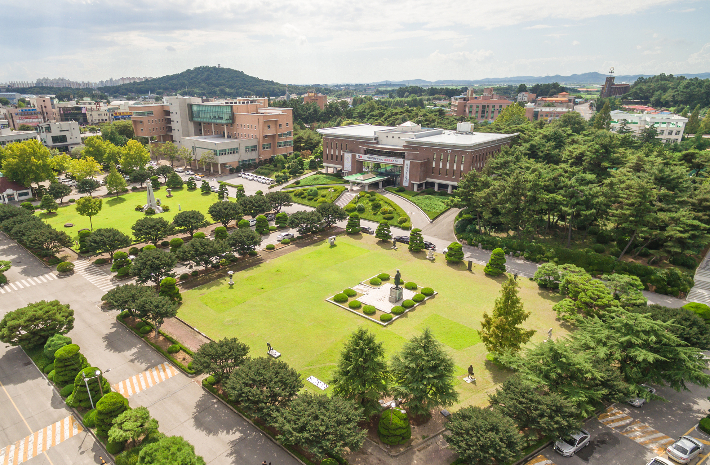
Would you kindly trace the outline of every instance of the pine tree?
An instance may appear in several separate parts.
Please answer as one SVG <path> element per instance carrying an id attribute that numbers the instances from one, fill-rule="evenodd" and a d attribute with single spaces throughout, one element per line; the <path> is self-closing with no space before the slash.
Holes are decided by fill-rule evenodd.
<path id="1" fill-rule="evenodd" d="M 116 196 L 125 189 L 127 185 L 125 179 L 118 172 L 115 165 L 113 165 L 110 170 L 109 174 L 106 178 L 105 183 L 106 181 L 107 190 L 109 194 L 114 193 L 116 194 Z"/>
<path id="2" fill-rule="evenodd" d="M 413 252 L 418 252 L 424 250 L 425 247 L 423 237 L 421 233 L 421 229 L 416 228 L 411 231 L 408 249 Z"/>
<path id="3" fill-rule="evenodd" d="M 700 126 L 699 132 L 703 134 L 710 134 L 710 110 L 708 110 Z"/>
<path id="4" fill-rule="evenodd" d="M 41 202 L 39 207 L 49 213 L 54 212 L 58 210 L 58 204 L 51 195 L 45 194 L 42 198 Z"/>
<path id="5" fill-rule="evenodd" d="M 462 245 L 457 242 L 453 242 L 448 246 L 447 251 L 445 257 L 447 261 L 453 263 L 457 263 L 463 261 L 464 257 L 464 253 L 462 249 Z"/>
<path id="6" fill-rule="evenodd" d="M 491 256 L 487 264 L 484 269 L 484 274 L 491 276 L 498 276 L 506 272 L 505 262 L 506 264 L 505 254 L 504 250 L 500 248 L 497 248 L 492 251 Z"/>
<path id="7" fill-rule="evenodd" d="M 392 236 L 389 223 L 383 220 L 377 227 L 375 235 L 379 240 L 384 241 L 389 241 Z"/>
<path id="8" fill-rule="evenodd" d="M 346 232 L 349 234 L 356 234 L 360 232 L 360 216 L 356 213 L 352 213 L 349 217 L 348 222 L 346 226 Z"/>
<path id="9" fill-rule="evenodd" d="M 605 129 L 609 130 L 611 122 L 610 107 L 609 101 L 606 101 L 604 105 L 600 111 L 596 115 L 594 121 L 594 129 Z"/>
<path id="10" fill-rule="evenodd" d="M 492 317 L 486 311 L 483 315 L 482 328 L 480 332 L 481 338 L 489 352 L 498 354 L 509 351 L 516 352 L 520 349 L 520 346 L 527 343 L 535 332 L 534 330 L 526 330 L 521 327 L 522 323 L 530 316 L 530 312 L 525 312 L 517 291 L 518 285 L 514 277 L 509 275 L 507 281 L 503 284 L 500 297 L 495 300 Z"/>
<path id="11" fill-rule="evenodd" d="M 693 111 L 689 117 L 685 127 L 685 134 L 695 134 L 700 128 L 700 120 L 699 116 L 700 110 L 700 105 L 698 104 Z"/>

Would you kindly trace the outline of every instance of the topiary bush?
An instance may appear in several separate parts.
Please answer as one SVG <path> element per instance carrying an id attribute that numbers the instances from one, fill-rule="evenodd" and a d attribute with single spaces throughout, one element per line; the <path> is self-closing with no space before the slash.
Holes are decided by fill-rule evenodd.
<path id="1" fill-rule="evenodd" d="M 282 245 L 287 245 L 291 243 L 290 239 L 283 239 L 281 242 Z"/>
<path id="2" fill-rule="evenodd" d="M 374 306 L 370 305 L 365 305 L 362 310 L 364 314 L 369 315 L 373 315 L 376 313 L 376 309 Z"/>
<path id="3" fill-rule="evenodd" d="M 174 252 L 181 247 L 184 243 L 183 239 L 179 238 L 174 238 L 169 241 L 170 252 Z"/>
<path id="4" fill-rule="evenodd" d="M 228 235 L 226 227 L 222 226 L 220 226 L 215 228 L 214 233 L 214 238 L 217 239 L 227 239 Z"/>
<path id="5" fill-rule="evenodd" d="M 112 425 L 114 419 L 123 412 L 128 409 L 128 400 L 121 394 L 115 392 L 111 392 L 104 395 L 96 404 L 96 421 L 97 433 L 99 436 L 106 437 L 108 436 L 108 432 Z"/>
<path id="6" fill-rule="evenodd" d="M 382 282 L 379 278 L 375 277 L 373 278 L 371 278 L 369 282 L 371 285 L 378 286 L 382 284 Z"/>
<path id="7" fill-rule="evenodd" d="M 275 245 L 273 244 L 269 244 L 265 246 L 266 250 L 273 250 L 275 249 Z"/>
<path id="8" fill-rule="evenodd" d="M 343 303 L 348 301 L 348 297 L 347 295 L 343 293 L 340 293 L 333 296 L 333 301 L 339 303 Z"/>
<path id="9" fill-rule="evenodd" d="M 54 363 L 49 363 L 51 364 L 46 365 L 42 371 L 43 371 L 43 373 L 47 374 L 53 371 L 54 371 Z"/>
<path id="10" fill-rule="evenodd" d="M 708 416 L 700 420 L 699 425 L 699 429 L 705 433 L 710 435 L 710 416 Z"/>
<path id="11" fill-rule="evenodd" d="M 426 287 L 421 289 L 421 294 L 428 297 L 434 295 L 434 291 L 433 289 L 429 287 Z"/>
<path id="12" fill-rule="evenodd" d="M 74 387 L 73 383 L 65 386 L 60 389 L 60 395 L 64 398 L 66 398 L 72 394 Z"/>
<path id="13" fill-rule="evenodd" d="M 95 404 L 101 399 L 101 392 L 106 393 L 110 392 L 110 386 L 107 380 L 102 376 L 100 377 L 101 383 L 101 390 L 99 387 L 99 378 L 95 377 L 95 373 L 100 370 L 95 367 L 89 367 L 79 371 L 74 380 L 71 401 L 67 400 L 67 404 L 72 407 L 91 408 L 91 399 Z M 94 379 L 88 379 L 85 384 L 84 377 Z M 87 383 L 89 387 L 89 391 L 87 393 Z M 90 400 L 89 393 L 92 395 Z"/>
<path id="14" fill-rule="evenodd" d="M 710 322 L 710 306 L 702 303 L 691 302 L 684 305 L 682 308 L 689 310 L 693 312 L 705 320 L 706 324 Z"/>
<path id="15" fill-rule="evenodd" d="M 406 310 L 415 306 L 415 302 L 412 300 L 407 299 L 402 302 L 402 308 L 403 306 Z"/>
<path id="16" fill-rule="evenodd" d="M 118 454 L 123 451 L 126 442 L 122 441 L 116 442 L 108 441 L 106 448 L 107 452 L 113 455 L 114 455 Z"/>
<path id="17" fill-rule="evenodd" d="M 74 269 L 74 264 L 70 262 L 62 262 L 57 265 L 57 271 L 61 273 L 69 273 L 73 271 Z"/>
<path id="18" fill-rule="evenodd" d="M 402 306 L 395 306 L 391 309 L 391 313 L 394 315 L 400 315 L 404 313 L 405 312 L 405 308 Z"/>
<path id="19" fill-rule="evenodd" d="M 195 232 L 193 236 L 193 238 L 197 239 L 200 238 L 206 238 L 206 234 L 205 233 L 200 231 L 201 232 Z"/>
<path id="20" fill-rule="evenodd" d="M 48 380 L 54 382 L 55 373 L 56 373 L 53 369 L 47 376 Z"/>
<path id="21" fill-rule="evenodd" d="M 193 276 L 198 276 L 199 274 L 199 270 L 194 270 L 190 272 L 190 275 Z"/>
<path id="22" fill-rule="evenodd" d="M 383 443 L 390 445 L 396 445 L 406 443 L 411 437 L 411 426 L 406 413 L 398 409 L 389 409 L 382 413 L 378 426 L 378 436 Z"/>
<path id="23" fill-rule="evenodd" d="M 103 265 L 109 262 L 108 261 L 108 260 L 104 258 L 98 258 L 100 259 L 96 259 L 94 262 L 95 265 Z"/>
<path id="24" fill-rule="evenodd" d="M 336 460 L 332 458 L 325 458 L 325 459 L 321 461 L 320 465 L 339 465 L 339 462 Z"/>
<path id="25" fill-rule="evenodd" d="M 606 247 L 604 245 L 600 244 L 595 244 L 591 247 L 593 251 L 600 254 L 605 252 L 606 251 Z"/>
<path id="26" fill-rule="evenodd" d="M 169 346 L 167 350 L 168 353 L 173 354 L 174 354 L 180 351 L 181 349 L 180 345 L 178 344 L 174 344 L 170 346 Z"/>
<path id="27" fill-rule="evenodd" d="M 152 327 L 149 325 L 145 325 L 141 327 L 139 331 L 141 335 L 142 334 L 145 335 L 151 332 L 152 331 Z"/>
<path id="28" fill-rule="evenodd" d="M 412 299 L 415 303 L 419 303 L 425 300 L 426 298 L 426 296 L 422 294 L 415 294 Z"/>
<path id="29" fill-rule="evenodd" d="M 138 255 L 139 251 L 140 250 L 136 247 L 134 246 L 129 248 L 129 255 L 133 255 L 134 256 Z"/>
<path id="30" fill-rule="evenodd" d="M 499 276 L 505 273 L 506 269 L 505 265 L 506 261 L 504 249 L 497 248 L 492 251 L 491 256 L 488 263 L 484 268 L 484 274 L 491 276 Z"/>
<path id="31" fill-rule="evenodd" d="M 343 295 L 344 294 L 349 297 L 354 297 L 358 294 L 352 289 L 348 288 L 343 291 Z"/>
<path id="32" fill-rule="evenodd" d="M 388 280 L 390 279 L 390 275 L 386 273 L 382 273 L 377 276 L 382 281 Z"/>
<path id="33" fill-rule="evenodd" d="M 190 276 L 190 274 L 188 273 L 184 273 L 180 275 L 179 278 L 180 281 L 186 281 Z"/>
<path id="34" fill-rule="evenodd" d="M 85 358 L 80 352 L 79 346 L 75 344 L 70 344 L 58 349 L 55 353 L 55 371 L 54 382 L 60 386 L 72 385 L 77 373 L 88 365 Z"/>
<path id="35" fill-rule="evenodd" d="M 84 414 L 83 418 L 83 422 L 85 426 L 91 428 L 95 427 L 96 423 L 96 409 L 91 409 Z"/>
<path id="36" fill-rule="evenodd" d="M 408 282 L 406 283 L 405 284 L 405 289 L 412 290 L 416 290 L 418 289 L 418 285 L 416 283 L 412 282 Z"/>
<path id="37" fill-rule="evenodd" d="M 64 335 L 59 334 L 55 334 L 48 339 L 44 347 L 44 356 L 49 360 L 54 360 L 56 351 L 61 348 L 72 343 L 72 339 Z"/>
<path id="38" fill-rule="evenodd" d="M 354 301 L 349 302 L 348 306 L 352 309 L 357 309 L 361 308 L 362 304 L 358 301 L 356 300 L 352 300 Z"/>
<path id="39" fill-rule="evenodd" d="M 383 322 L 388 322 L 392 320 L 393 318 L 394 317 L 390 314 L 384 313 L 380 316 L 380 320 Z"/>

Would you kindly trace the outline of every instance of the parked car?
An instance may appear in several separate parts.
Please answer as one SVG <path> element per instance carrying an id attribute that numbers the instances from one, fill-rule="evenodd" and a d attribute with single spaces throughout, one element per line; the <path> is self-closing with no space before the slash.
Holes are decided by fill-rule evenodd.
<path id="1" fill-rule="evenodd" d="M 572 456 L 577 452 L 588 445 L 590 441 L 590 433 L 583 429 L 572 433 L 567 437 L 558 439 L 554 445 L 554 450 L 562 455 L 566 457 Z"/>
<path id="2" fill-rule="evenodd" d="M 374 232 L 372 228 L 366 226 L 362 226 L 361 225 L 360 230 L 362 233 L 370 234 L 374 234 Z"/>
<path id="3" fill-rule="evenodd" d="M 685 464 L 693 460 L 704 451 L 704 446 L 699 440 L 689 436 L 682 436 L 673 444 L 666 449 L 668 456 L 677 462 Z"/>
<path id="4" fill-rule="evenodd" d="M 254 227 L 256 224 L 256 219 L 253 218 L 248 220 L 249 221 L 249 225 L 250 227 Z"/>
<path id="5" fill-rule="evenodd" d="M 271 213 L 268 213 L 265 215 L 268 221 L 274 221 L 275 219 L 275 214 Z"/>
<path id="6" fill-rule="evenodd" d="M 425 249 L 430 250 L 436 250 L 436 246 L 432 242 L 426 241 L 424 241 Z"/>
<path id="7" fill-rule="evenodd" d="M 646 402 L 646 399 L 639 397 L 635 397 L 627 400 L 626 402 L 634 407 L 639 408 L 643 406 Z M 656 393 L 656 389 L 650 386 L 641 383 L 640 387 L 646 390 L 651 394 L 655 394 Z"/>
<path id="8" fill-rule="evenodd" d="M 661 457 L 656 457 L 650 461 L 647 465 L 674 465 L 671 461 L 665 458 Z"/>
<path id="9" fill-rule="evenodd" d="M 174 171 L 177 173 L 181 173 L 186 170 L 185 169 L 181 167 L 177 167 L 179 168 L 175 168 Z"/>
<path id="10" fill-rule="evenodd" d="M 211 186 L 210 188 L 212 192 L 216 192 L 215 193 L 219 191 L 219 188 L 216 186 Z"/>
<path id="11" fill-rule="evenodd" d="M 187 175 L 194 175 L 194 172 L 191 170 L 186 170 L 185 173 Z"/>
<path id="12" fill-rule="evenodd" d="M 397 242 L 403 243 L 405 244 L 409 244 L 409 236 L 395 236 L 393 239 Z"/>
<path id="13" fill-rule="evenodd" d="M 281 233 L 277 235 L 277 241 L 281 241 L 285 239 L 293 239 L 294 237 L 295 236 L 291 233 Z"/>

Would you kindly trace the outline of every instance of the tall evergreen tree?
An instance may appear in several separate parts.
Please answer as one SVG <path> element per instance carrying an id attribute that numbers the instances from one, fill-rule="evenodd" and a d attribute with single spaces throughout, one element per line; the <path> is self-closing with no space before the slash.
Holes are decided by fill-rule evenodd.
<path id="1" fill-rule="evenodd" d="M 700 105 L 698 104 L 694 109 L 689 117 L 685 127 L 685 134 L 696 134 L 700 127 L 700 116 L 699 118 L 700 110 Z"/>
<path id="2" fill-rule="evenodd" d="M 425 247 L 423 237 L 421 233 L 421 229 L 415 228 L 411 230 L 409 243 L 408 245 L 408 249 L 413 252 L 418 252 L 424 250 Z"/>
<path id="3" fill-rule="evenodd" d="M 610 114 L 611 110 L 609 101 L 607 100 L 604 104 L 601 110 L 595 115 L 594 124 L 594 129 L 604 129 L 609 130 L 611 125 L 611 116 Z"/>
<path id="4" fill-rule="evenodd" d="M 509 275 L 507 281 L 503 284 L 500 297 L 496 299 L 491 317 L 484 311 L 482 324 L 481 338 L 489 352 L 500 354 L 506 352 L 516 352 L 530 340 L 535 331 L 523 329 L 521 325 L 530 316 L 530 312 L 524 311 L 522 302 L 518 295 L 518 285 L 514 277 Z"/>
<path id="5" fill-rule="evenodd" d="M 385 221 L 381 221 L 378 226 L 375 233 L 376 238 L 381 241 L 387 241 L 391 240 L 392 235 L 389 223 Z"/>

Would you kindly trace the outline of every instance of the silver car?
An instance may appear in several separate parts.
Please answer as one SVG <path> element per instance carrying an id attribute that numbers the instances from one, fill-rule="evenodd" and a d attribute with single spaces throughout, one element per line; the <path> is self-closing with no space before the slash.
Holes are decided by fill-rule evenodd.
<path id="1" fill-rule="evenodd" d="M 634 407 L 639 408 L 643 406 L 646 402 L 646 399 L 639 397 L 635 397 L 627 400 L 626 402 Z M 650 386 L 641 383 L 640 387 L 648 391 L 652 395 L 656 393 L 656 389 Z"/>
<path id="2" fill-rule="evenodd" d="M 590 441 L 590 433 L 583 429 L 579 430 L 579 431 L 572 433 L 566 438 L 560 438 L 554 445 L 554 450 L 562 455 L 566 457 L 572 456 L 577 452 L 588 445 Z"/>
<path id="3" fill-rule="evenodd" d="M 677 462 L 685 464 L 690 462 L 703 452 L 704 448 L 703 444 L 698 440 L 689 436 L 682 436 L 679 440 L 667 448 L 666 451 L 669 457 Z"/>

